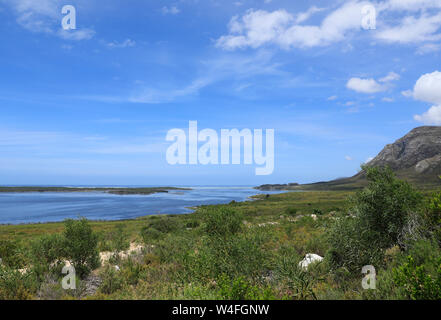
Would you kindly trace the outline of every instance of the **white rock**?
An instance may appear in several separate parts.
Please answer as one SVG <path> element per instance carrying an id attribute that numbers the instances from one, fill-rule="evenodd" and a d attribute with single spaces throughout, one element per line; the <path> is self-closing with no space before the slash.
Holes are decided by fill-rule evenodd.
<path id="1" fill-rule="evenodd" d="M 324 258 L 316 254 L 310 253 L 308 253 L 303 260 L 299 262 L 299 266 L 304 269 L 307 269 L 310 264 L 316 262 L 324 260 L 322 259 Z"/>

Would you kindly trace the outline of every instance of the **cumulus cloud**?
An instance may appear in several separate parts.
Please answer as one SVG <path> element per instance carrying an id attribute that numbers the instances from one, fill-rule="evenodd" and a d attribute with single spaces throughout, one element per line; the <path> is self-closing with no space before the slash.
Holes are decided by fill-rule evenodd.
<path id="1" fill-rule="evenodd" d="M 355 77 L 349 80 L 346 85 L 347 88 L 353 90 L 357 92 L 370 94 L 380 92 L 385 90 L 385 87 L 380 84 L 375 80 L 371 78 L 369 79 L 363 79 Z"/>
<path id="2" fill-rule="evenodd" d="M 433 104 L 428 111 L 420 115 L 415 115 L 414 118 L 417 121 L 426 124 L 441 125 L 441 72 L 437 71 L 433 71 L 435 72 L 425 74 L 420 77 L 417 81 L 412 91 L 407 91 L 408 95 L 412 96 L 414 99 L 426 102 Z"/>
<path id="3" fill-rule="evenodd" d="M 417 81 L 414 87 L 413 93 L 413 97 L 418 100 L 435 104 L 441 104 L 441 72 L 435 70 L 435 72 L 422 75 Z"/>
<path id="4" fill-rule="evenodd" d="M 441 105 L 437 105 L 439 106 L 433 106 L 426 112 L 421 115 L 415 115 L 414 118 L 416 121 L 421 122 L 428 125 L 441 125 Z"/>
<path id="5" fill-rule="evenodd" d="M 390 86 L 389 83 L 400 79 L 400 75 L 394 72 L 389 72 L 386 76 L 376 80 L 372 78 L 365 79 L 356 77 L 349 79 L 346 85 L 347 88 L 353 90 L 357 92 L 369 94 L 375 93 L 387 90 Z"/>
<path id="6" fill-rule="evenodd" d="M 320 46 L 326 46 L 343 40 L 361 29 L 361 23 L 364 17 L 362 10 L 366 5 L 375 5 L 378 15 L 381 19 L 381 27 L 367 35 L 378 40 L 389 43 L 414 44 L 424 44 L 436 42 L 441 38 L 439 30 L 441 26 L 441 14 L 436 10 L 441 8 L 441 0 L 390 0 L 373 2 L 352 0 L 345 2 L 335 10 L 330 12 L 317 24 L 304 24 L 311 16 L 326 9 L 313 6 L 304 12 L 296 13 L 291 13 L 283 9 L 271 11 L 249 9 L 243 16 L 233 16 L 228 26 L 229 32 L 216 40 L 217 46 L 227 50 L 232 50 L 244 48 L 257 48 L 269 44 L 276 45 L 284 49 L 297 48 L 308 48 Z M 389 24 L 384 21 L 391 21 Z"/>
<path id="7" fill-rule="evenodd" d="M 345 4 L 329 14 L 324 18 L 320 25 L 306 25 L 300 24 L 308 19 L 314 14 L 323 10 L 316 7 L 311 7 L 308 11 L 294 15 L 282 9 L 271 12 L 263 10 L 249 10 L 242 17 L 234 16 L 229 23 L 229 34 L 220 37 L 216 43 L 218 47 L 229 50 L 248 47 L 255 48 L 268 44 L 275 44 L 286 49 L 293 47 L 298 47 L 302 48 L 309 47 L 323 46 L 343 40 L 348 33 L 361 28 L 362 15 L 361 10 L 368 2 L 359 2 L 353 1 Z"/>

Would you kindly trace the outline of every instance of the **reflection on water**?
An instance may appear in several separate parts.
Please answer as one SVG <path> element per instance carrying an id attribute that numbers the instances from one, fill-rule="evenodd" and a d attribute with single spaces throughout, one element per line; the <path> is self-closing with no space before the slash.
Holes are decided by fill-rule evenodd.
<path id="1" fill-rule="evenodd" d="M 0 224 L 13 224 L 43 222 L 61 221 L 67 218 L 75 218 L 82 216 L 92 220 L 111 220 L 128 219 L 151 214 L 178 214 L 192 212 L 187 208 L 200 205 L 228 203 L 233 200 L 242 202 L 252 195 L 263 193 L 280 193 L 268 191 L 263 192 L 247 187 L 192 187 L 192 190 L 176 191 L 147 195 L 116 195 L 98 192 L 42 193 L 0 193 Z"/>

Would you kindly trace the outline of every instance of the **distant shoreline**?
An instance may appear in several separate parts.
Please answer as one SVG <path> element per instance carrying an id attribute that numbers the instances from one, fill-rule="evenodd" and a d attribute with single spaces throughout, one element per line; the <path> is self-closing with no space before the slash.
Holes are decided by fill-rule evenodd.
<path id="1" fill-rule="evenodd" d="M 0 193 L 24 193 L 37 192 L 41 193 L 46 192 L 100 192 L 112 194 L 123 195 L 147 195 L 157 193 L 168 193 L 169 191 L 180 190 L 193 190 L 190 188 L 166 187 L 146 187 L 142 188 L 118 187 L 42 187 L 34 186 L 30 187 L 26 186 L 27 187 L 0 187 Z"/>

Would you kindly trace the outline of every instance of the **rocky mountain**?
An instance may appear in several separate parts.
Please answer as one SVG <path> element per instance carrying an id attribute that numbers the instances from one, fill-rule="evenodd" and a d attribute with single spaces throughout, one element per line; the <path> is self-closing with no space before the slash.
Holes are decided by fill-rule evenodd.
<path id="1" fill-rule="evenodd" d="M 412 180 L 420 180 L 424 179 L 435 180 L 439 179 L 438 177 L 441 173 L 441 126 L 422 126 L 414 129 L 404 136 L 393 143 L 385 146 L 383 150 L 371 161 L 367 164 L 370 166 L 389 166 L 399 175 Z"/>
<path id="2" fill-rule="evenodd" d="M 441 174 L 441 126 L 422 126 L 413 129 L 407 134 L 393 143 L 386 145 L 380 153 L 366 165 L 371 166 L 389 166 L 400 178 L 405 179 L 417 185 L 428 187 L 441 186 L 441 180 L 439 177 Z M 339 179 L 326 182 L 322 182 L 300 185 L 287 184 L 289 185 L 265 185 L 256 188 L 263 190 L 296 190 L 300 189 L 307 190 L 339 190 L 350 189 L 364 186 L 366 184 L 364 171 L 361 171 L 352 177 Z"/>

